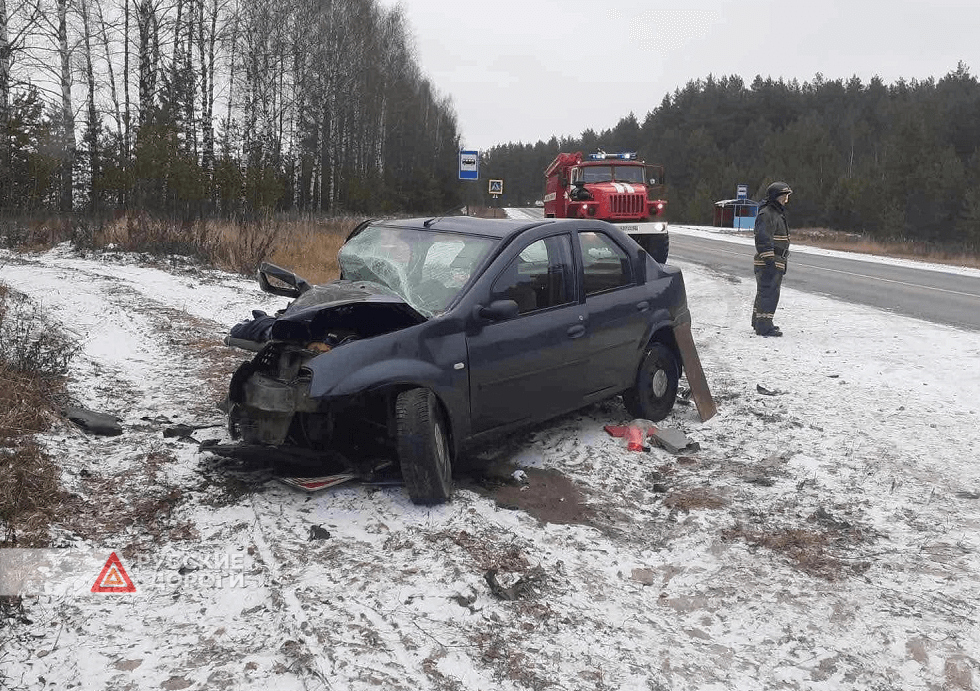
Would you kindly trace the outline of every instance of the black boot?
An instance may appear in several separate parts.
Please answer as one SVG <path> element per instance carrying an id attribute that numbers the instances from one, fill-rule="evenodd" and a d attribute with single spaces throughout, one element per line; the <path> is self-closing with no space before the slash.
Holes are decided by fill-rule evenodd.
<path id="1" fill-rule="evenodd" d="M 766 337 L 779 337 L 783 335 L 781 330 L 772 323 L 771 319 L 757 319 L 755 325 L 755 330 L 756 334 Z"/>

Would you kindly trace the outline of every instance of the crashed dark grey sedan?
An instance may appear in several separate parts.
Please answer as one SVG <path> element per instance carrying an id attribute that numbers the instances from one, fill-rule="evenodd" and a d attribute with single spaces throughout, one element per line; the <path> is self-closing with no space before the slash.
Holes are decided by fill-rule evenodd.
<path id="1" fill-rule="evenodd" d="M 674 406 L 682 363 L 673 329 L 690 321 L 682 272 L 656 262 L 625 233 L 606 222 L 584 220 L 500 220 L 448 217 L 405 220 L 366 221 L 353 231 L 339 253 L 340 280 L 314 286 L 284 269 L 265 263 L 258 273 L 263 290 L 293 299 L 278 315 L 258 315 L 231 343 L 257 353 L 234 374 L 229 391 L 229 427 L 240 444 L 308 458 L 353 458 L 374 455 L 396 458 L 411 500 L 420 504 L 444 503 L 453 494 L 452 463 L 467 446 L 518 427 L 548 419 L 620 393 L 631 417 L 662 420 Z"/>

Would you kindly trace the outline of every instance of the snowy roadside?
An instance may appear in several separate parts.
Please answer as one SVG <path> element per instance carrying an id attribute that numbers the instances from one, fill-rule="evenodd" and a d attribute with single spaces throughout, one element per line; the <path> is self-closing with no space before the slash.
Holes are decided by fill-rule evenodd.
<path id="1" fill-rule="evenodd" d="M 785 289 L 780 308 L 784 339 L 756 338 L 747 325 L 753 286 L 697 266 L 682 264 L 701 357 L 720 413 L 702 424 L 691 406 L 678 405 L 663 426 L 679 427 L 702 446 L 696 454 L 630 453 L 601 427 L 627 418 L 619 401 L 598 404 L 503 442 L 495 457 L 529 468 L 552 469 L 569 477 L 587 498 L 581 524 L 545 524 L 464 487 L 446 507 L 416 508 L 401 488 L 345 485 L 314 495 L 299 494 L 259 473 L 236 473 L 187 442 L 161 434 L 170 423 L 215 424 L 194 436 L 224 438 L 209 382 L 241 358 L 216 346 L 229 327 L 255 310 L 283 306 L 242 278 L 194 269 L 165 271 L 110 257 L 81 259 L 61 247 L 41 255 L 0 257 L 0 280 L 37 298 L 52 317 L 84 337 L 69 390 L 84 404 L 121 415 L 124 435 L 95 439 L 68 427 L 46 437 L 47 447 L 64 465 L 64 481 L 91 512 L 56 531 L 56 545 L 120 554 L 137 592 L 34 598 L 29 619 L 1 630 L 0 680 L 14 688 L 487 689 L 699 689 L 972 688 L 980 682 L 980 602 L 975 587 L 980 571 L 980 443 L 980 341 L 978 335 Z M 493 596 L 483 575 L 493 567 L 508 584 L 523 575 L 532 585 L 523 598 L 507 602 Z"/>

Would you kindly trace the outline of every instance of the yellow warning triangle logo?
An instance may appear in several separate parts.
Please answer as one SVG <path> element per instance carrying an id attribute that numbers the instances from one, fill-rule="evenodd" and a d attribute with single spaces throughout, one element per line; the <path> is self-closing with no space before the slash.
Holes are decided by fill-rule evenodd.
<path id="1" fill-rule="evenodd" d="M 127 593 L 136 592 L 136 588 L 115 552 L 112 552 L 92 587 L 90 592 L 109 593 Z"/>

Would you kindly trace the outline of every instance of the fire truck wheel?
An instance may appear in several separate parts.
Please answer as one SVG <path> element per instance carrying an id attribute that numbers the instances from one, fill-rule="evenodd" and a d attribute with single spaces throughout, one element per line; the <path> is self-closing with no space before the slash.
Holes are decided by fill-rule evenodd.
<path id="1" fill-rule="evenodd" d="M 664 234 L 662 238 L 658 238 L 652 243 L 650 255 L 659 263 L 662 264 L 666 263 L 669 250 L 669 235 Z"/>
<path id="2" fill-rule="evenodd" d="M 669 347 L 661 343 L 655 343 L 647 352 L 638 370 L 635 385 L 623 394 L 625 406 L 632 417 L 657 421 L 664 419 L 673 408 L 676 398 L 680 373 L 677 358 Z"/>
<path id="3" fill-rule="evenodd" d="M 435 395 L 430 389 L 416 388 L 401 393 L 397 396 L 395 411 L 397 434 L 397 449 L 403 477 L 411 500 L 416 504 L 428 505 L 444 503 L 450 499 L 453 489 L 451 469 L 451 453 L 448 440 L 448 427 Z"/>

